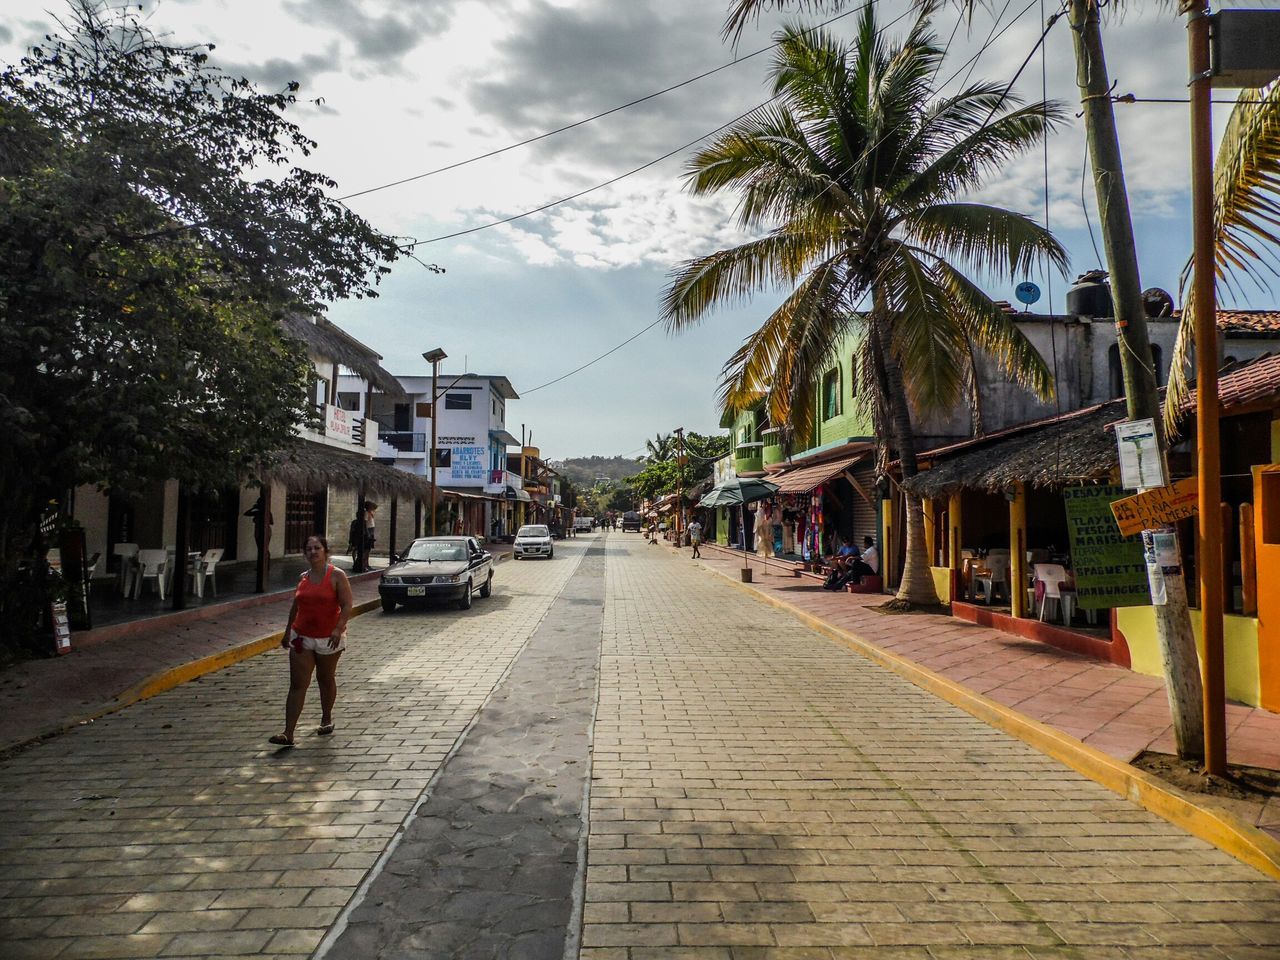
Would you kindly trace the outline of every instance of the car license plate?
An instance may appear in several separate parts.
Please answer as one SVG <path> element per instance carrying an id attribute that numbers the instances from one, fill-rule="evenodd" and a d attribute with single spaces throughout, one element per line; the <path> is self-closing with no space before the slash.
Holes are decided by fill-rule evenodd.
<path id="1" fill-rule="evenodd" d="M 425 596 L 426 591 L 424 586 L 409 586 L 406 592 L 407 596 L 414 597 L 418 597 Z"/>

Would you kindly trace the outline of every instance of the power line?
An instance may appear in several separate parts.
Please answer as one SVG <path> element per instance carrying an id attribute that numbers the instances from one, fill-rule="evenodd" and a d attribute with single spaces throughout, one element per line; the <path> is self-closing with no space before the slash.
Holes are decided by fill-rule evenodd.
<path id="1" fill-rule="evenodd" d="M 467 235 L 497 226 L 507 224 L 571 201 L 616 183 L 657 164 L 701 142 L 743 119 L 776 98 L 769 99 L 707 133 L 660 156 L 611 179 L 587 188 L 574 194 L 548 202 L 535 208 L 501 219 L 456 232 L 411 243 L 401 250 L 412 250 L 419 246 Z"/>
<path id="2" fill-rule="evenodd" d="M 557 383 L 591 366 L 632 342 L 662 321 L 660 317 L 630 337 L 604 353 L 559 377 L 530 389 L 522 391 L 522 396 L 526 396 L 531 393 Z"/>
<path id="3" fill-rule="evenodd" d="M 337 198 L 341 202 L 433 176 L 543 140 L 648 101 L 701 80 L 767 52 L 780 45 L 781 40 L 662 89 L 527 139 L 514 143 L 419 174 L 366 189 Z M 813 32 L 873 5 L 874 0 L 868 2 L 806 29 L 803 33 Z"/>

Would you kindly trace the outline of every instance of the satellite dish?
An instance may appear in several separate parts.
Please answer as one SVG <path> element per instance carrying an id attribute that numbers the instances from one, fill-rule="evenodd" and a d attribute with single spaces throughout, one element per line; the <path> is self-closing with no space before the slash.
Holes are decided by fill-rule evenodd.
<path id="1" fill-rule="evenodd" d="M 1029 281 L 1025 281 L 1016 286 L 1015 295 L 1017 300 L 1025 305 L 1029 306 L 1038 302 L 1041 296 L 1040 288 L 1034 283 Z"/>

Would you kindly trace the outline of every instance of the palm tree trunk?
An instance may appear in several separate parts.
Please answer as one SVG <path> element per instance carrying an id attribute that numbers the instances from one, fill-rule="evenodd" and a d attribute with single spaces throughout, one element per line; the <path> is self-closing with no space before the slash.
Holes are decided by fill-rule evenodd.
<path id="1" fill-rule="evenodd" d="M 1084 114 L 1107 263 L 1110 274 L 1129 419 L 1153 418 L 1164 454 L 1162 421 L 1141 291 L 1136 251 L 1102 40 L 1100 16 L 1096 0 L 1071 0 L 1070 14 Z M 1178 755 L 1184 759 L 1203 760 L 1204 752 L 1201 678 L 1180 559 L 1174 571 L 1161 576 L 1167 596 L 1166 602 L 1153 607 L 1157 635 L 1161 651 Z M 1176 545 L 1176 531 L 1171 526 L 1155 532 L 1172 534 Z M 1201 563 L 1214 563 L 1211 558 L 1199 558 Z"/>
<path id="2" fill-rule="evenodd" d="M 904 479 L 914 477 L 918 472 L 913 425 L 900 367 L 892 352 L 883 320 L 884 312 L 878 304 L 870 328 L 872 340 L 872 365 L 887 409 L 885 419 L 898 454 L 901 473 Z M 922 505 L 920 498 L 904 490 L 906 551 L 902 578 L 894 605 L 904 607 L 937 606 L 939 601 L 929 564 Z M 882 558 L 882 565 L 889 560 L 887 555 Z"/>

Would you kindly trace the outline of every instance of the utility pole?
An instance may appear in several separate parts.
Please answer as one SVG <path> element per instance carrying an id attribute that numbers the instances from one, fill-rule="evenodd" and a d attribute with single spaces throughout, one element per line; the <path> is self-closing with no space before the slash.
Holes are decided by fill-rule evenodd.
<path id="1" fill-rule="evenodd" d="M 675 522 L 676 534 L 675 543 L 677 547 L 682 546 L 682 523 L 684 507 L 682 493 L 682 478 L 685 460 L 683 427 L 677 427 L 674 431 L 677 438 L 676 517 Z"/>
<path id="2" fill-rule="evenodd" d="M 1193 235 L 1193 311 L 1196 375 L 1197 468 L 1199 505 L 1197 554 L 1204 649 L 1202 672 L 1205 770 L 1209 775 L 1226 775 L 1225 697 L 1223 619 L 1222 537 L 1219 418 L 1214 207 L 1209 8 L 1205 0 L 1193 0 L 1184 4 L 1188 17 Z"/>
<path id="3" fill-rule="evenodd" d="M 1070 0 L 1068 15 L 1073 36 L 1079 85 L 1111 288 L 1126 397 L 1127 414 L 1130 420 L 1154 419 L 1162 459 L 1166 450 L 1136 250 L 1102 39 L 1099 0 Z M 1149 562 L 1148 568 L 1154 595 L 1158 577 L 1162 579 L 1166 603 L 1153 605 L 1178 755 L 1185 759 L 1201 759 L 1204 747 L 1201 676 L 1174 527 L 1167 526 L 1142 533 L 1150 561 L 1155 535 L 1171 539 L 1179 560 L 1165 571 Z"/>
<path id="4" fill-rule="evenodd" d="M 437 452 L 436 447 L 437 439 L 438 407 L 439 397 L 437 393 L 438 371 L 439 363 L 448 356 L 440 347 L 423 353 L 422 357 L 432 365 L 431 405 L 430 409 L 431 417 L 430 471 L 431 497 L 430 524 L 431 536 L 437 536 L 437 479 L 436 475 L 437 463 Z"/>

